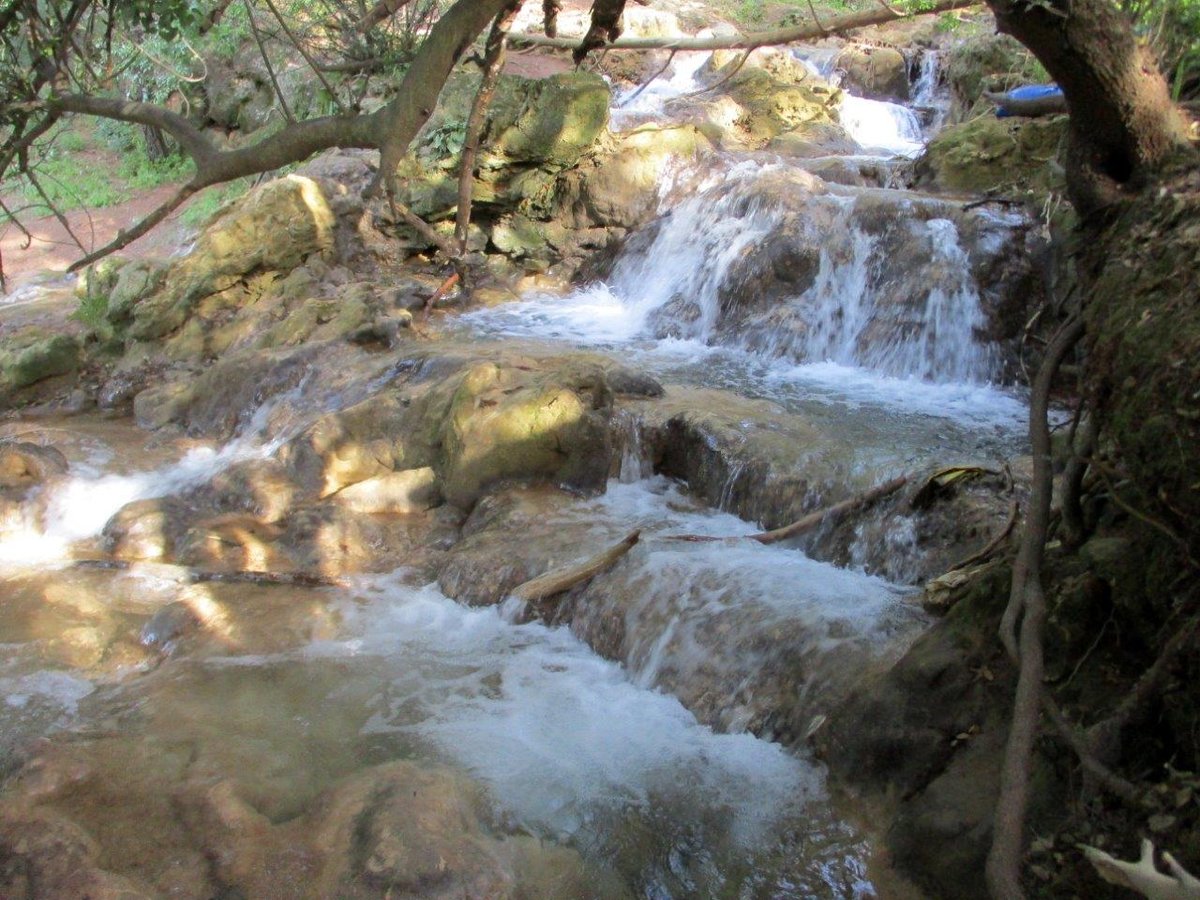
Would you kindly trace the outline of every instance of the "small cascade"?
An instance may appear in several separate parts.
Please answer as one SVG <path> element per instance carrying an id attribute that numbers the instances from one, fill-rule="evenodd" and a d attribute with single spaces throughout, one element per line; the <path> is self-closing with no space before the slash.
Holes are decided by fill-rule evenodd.
<path id="1" fill-rule="evenodd" d="M 175 462 L 150 470 L 123 474 L 105 473 L 85 462 L 75 466 L 76 474 L 44 486 L 25 502 L 17 515 L 0 522 L 0 565 L 25 565 L 49 562 L 69 557 L 72 545 L 97 537 L 111 518 L 129 503 L 177 494 L 207 481 L 239 462 L 270 457 L 314 417 L 311 409 L 303 416 L 299 413 L 309 378 L 305 378 L 295 387 L 271 398 L 247 414 L 234 439 L 219 447 L 193 447 Z"/>
<path id="2" fill-rule="evenodd" d="M 866 663 L 885 648 L 899 645 L 918 628 L 923 616 L 904 600 L 905 590 L 876 578 L 815 561 L 796 551 L 762 546 L 750 540 L 738 544 L 675 541 L 666 535 L 682 533 L 722 536 L 750 533 L 754 526 L 729 514 L 698 510 L 665 479 L 658 478 L 632 485 L 611 485 L 605 495 L 572 512 L 570 516 L 637 524 L 642 530 L 642 544 L 613 572 L 597 579 L 575 612 L 571 629 L 598 647 L 619 621 L 621 633 L 619 656 L 638 683 L 677 695 L 700 719 L 725 731 L 752 731 L 800 738 L 808 725 L 846 686 L 849 658 Z M 803 697 L 791 694 L 798 682 L 804 685 Z"/>
<path id="3" fill-rule="evenodd" d="M 975 337 L 985 324 L 980 294 L 971 276 L 971 260 L 953 220 L 929 215 L 950 210 L 915 209 L 880 192 L 859 195 L 814 193 L 810 184 L 792 182 L 769 169 L 683 201 L 660 222 L 651 245 L 618 261 L 609 284 L 626 301 L 631 318 L 661 337 L 738 345 L 797 363 L 830 362 L 869 369 L 882 374 L 940 382 L 988 382 L 997 372 L 996 351 Z M 780 259 L 800 270 L 816 268 L 811 284 L 774 280 Z M 783 293 L 767 309 L 762 308 L 765 289 Z"/>
<path id="4" fill-rule="evenodd" d="M 670 74 L 657 77 L 648 83 L 627 89 L 615 98 L 610 115 L 610 129 L 620 131 L 633 127 L 640 122 L 661 117 L 667 102 L 699 88 L 696 76 L 711 55 L 702 51 L 676 53 L 671 63 Z"/>
<path id="5" fill-rule="evenodd" d="M 932 48 L 922 51 L 917 64 L 917 76 L 912 85 L 912 94 L 911 107 L 919 113 L 925 121 L 925 135 L 933 135 L 941 128 L 949 111 L 950 101 L 949 93 L 941 83 L 941 62 L 938 52 Z"/>
<path id="6" fill-rule="evenodd" d="M 857 97 L 845 91 L 839 107 L 839 117 L 842 125 L 854 140 L 868 151 L 911 158 L 917 156 L 925 146 L 920 121 L 911 108 L 899 104 Z"/>

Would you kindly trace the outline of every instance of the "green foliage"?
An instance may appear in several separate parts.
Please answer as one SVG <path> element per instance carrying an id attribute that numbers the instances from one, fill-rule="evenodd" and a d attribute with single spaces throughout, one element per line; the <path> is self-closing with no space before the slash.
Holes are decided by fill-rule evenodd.
<path id="1" fill-rule="evenodd" d="M 428 157 L 435 160 L 456 157 L 461 153 L 465 144 L 467 123 L 464 119 L 448 121 L 426 133 L 422 141 L 422 149 Z"/>
<path id="2" fill-rule="evenodd" d="M 123 157 L 119 173 L 130 189 L 143 190 L 154 188 L 164 184 L 185 181 L 191 177 L 194 171 L 194 167 L 188 158 L 177 153 L 160 160 L 150 160 L 143 150 L 136 151 Z"/>
<path id="3" fill-rule="evenodd" d="M 168 41 L 177 39 L 183 31 L 196 25 L 200 20 L 204 11 L 204 4 L 195 0 L 126 0 L 116 6 L 118 13 L 128 24 L 157 35 Z"/>
<path id="4" fill-rule="evenodd" d="M 1135 30 L 1141 39 L 1147 42 L 1155 52 L 1176 100 L 1200 98 L 1200 0 L 1127 0 L 1121 5 L 1135 23 Z"/>
<path id="5" fill-rule="evenodd" d="M 39 183 L 52 204 L 60 210 L 68 210 L 81 207 L 92 208 L 116 205 L 128 199 L 127 193 L 114 183 L 111 173 L 94 167 L 82 166 L 73 154 L 63 154 L 55 147 L 36 164 L 31 167 Z M 25 180 L 21 190 L 30 203 L 44 205 L 46 201 L 30 181 Z"/>
<path id="6" fill-rule="evenodd" d="M 200 227 L 210 219 L 221 207 L 246 193 L 251 185 L 251 179 L 244 178 L 208 188 L 193 199 L 180 215 L 180 220 L 191 227 Z"/>
<path id="7" fill-rule="evenodd" d="M 101 292 L 89 292 L 80 301 L 76 310 L 69 317 L 82 323 L 91 331 L 95 333 L 102 333 L 108 324 L 106 318 L 108 306 L 108 300 L 107 295 Z"/>

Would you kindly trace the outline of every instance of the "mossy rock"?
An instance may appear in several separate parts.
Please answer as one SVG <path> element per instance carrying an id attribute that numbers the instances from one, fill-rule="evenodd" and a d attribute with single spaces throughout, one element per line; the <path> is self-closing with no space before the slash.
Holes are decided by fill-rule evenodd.
<path id="1" fill-rule="evenodd" d="M 193 250 L 168 270 L 162 289 L 134 304 L 129 336 L 139 340 L 157 339 L 182 327 L 202 299 L 235 286 L 245 275 L 264 270 L 290 270 L 300 265 L 309 254 L 329 252 L 333 249 L 335 217 L 319 185 L 312 179 L 291 175 L 265 184 L 220 213 L 199 237 Z"/>
<path id="2" fill-rule="evenodd" d="M 1059 116 L 1034 119 L 1020 118 L 998 118 L 992 115 L 984 115 L 968 122 L 947 127 L 932 140 L 915 167 L 918 187 L 955 193 L 992 194 L 1024 198 L 1039 205 L 1050 194 L 1064 192 L 1064 170 L 1060 159 L 1065 147 L 1067 117 Z"/>
<path id="3" fill-rule="evenodd" d="M 39 328 L 26 328 L 5 338 L 0 344 L 0 388 L 7 392 L 27 387 L 49 378 L 74 372 L 82 362 L 82 351 L 78 338 L 63 334 L 48 334 Z"/>
<path id="4" fill-rule="evenodd" d="M 592 73 L 571 72 L 536 80 L 506 74 L 500 78 L 485 122 L 477 164 L 481 178 L 492 179 L 488 173 L 517 166 L 533 166 L 558 171 L 573 165 L 606 129 L 611 92 L 604 79 Z M 457 73 L 448 80 L 437 109 L 416 140 L 414 155 L 426 168 L 457 171 L 467 118 L 479 83 L 479 74 Z"/>
<path id="5" fill-rule="evenodd" d="M 168 264 L 158 260 L 139 260 L 128 263 L 120 269 L 108 295 L 105 317 L 114 328 L 120 328 L 131 319 L 134 307 L 141 299 L 151 294 L 161 286 L 169 268 Z"/>
<path id="6" fill-rule="evenodd" d="M 76 296 L 82 301 L 94 301 L 101 298 L 108 298 L 119 277 L 121 271 L 129 262 L 128 258 L 114 255 L 106 257 L 87 267 L 77 278 L 75 288 Z"/>
<path id="7" fill-rule="evenodd" d="M 532 375 L 519 367 L 483 363 L 471 368 L 462 378 L 452 398 L 441 434 L 443 493 L 452 504 L 469 509 L 488 487 L 506 479 L 548 478 L 578 489 L 601 490 L 610 469 L 612 447 L 604 412 L 611 407 L 611 393 L 605 397 L 603 374 L 594 373 L 595 393 L 589 394 L 581 379 L 566 371 Z"/>
<path id="8" fill-rule="evenodd" d="M 901 52 L 891 47 L 860 45 L 852 45 L 845 48 L 837 58 L 836 67 L 844 72 L 842 84 L 856 94 L 871 99 L 904 103 L 911 96 L 907 61 Z"/>
<path id="9" fill-rule="evenodd" d="M 560 177 L 557 190 L 555 219 L 577 228 L 601 226 L 637 227 L 657 211 L 659 186 L 673 165 L 694 166 L 700 159 L 713 151 L 713 146 L 696 127 L 689 125 L 669 126 L 647 125 L 615 136 L 615 141 L 590 155 L 586 162 Z"/>

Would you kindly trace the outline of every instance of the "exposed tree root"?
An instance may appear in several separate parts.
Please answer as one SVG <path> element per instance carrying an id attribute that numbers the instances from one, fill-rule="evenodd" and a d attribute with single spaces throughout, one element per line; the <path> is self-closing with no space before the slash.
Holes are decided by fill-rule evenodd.
<path id="1" fill-rule="evenodd" d="M 1030 440 L 1033 456 L 1033 489 L 1020 550 L 1014 564 L 1009 602 L 1001 620 L 1000 637 L 1009 656 L 1020 668 L 995 815 L 992 844 L 987 858 L 986 877 L 989 890 L 997 900 L 1019 900 L 1024 897 L 1020 881 L 1025 816 L 1027 811 L 1033 746 L 1038 730 L 1039 714 L 1042 704 L 1044 665 L 1042 637 L 1045 609 L 1041 570 L 1048 531 L 1052 486 L 1050 433 L 1047 418 L 1051 385 L 1062 361 L 1084 332 L 1083 319 L 1073 318 L 1064 323 L 1051 342 L 1034 383 L 1031 397 Z M 1015 633 L 1018 618 L 1020 622 L 1019 639 Z"/>
<path id="2" fill-rule="evenodd" d="M 640 531 L 634 531 L 618 543 L 582 563 L 558 568 L 525 582 L 511 592 L 510 597 L 527 602 L 540 601 L 561 593 L 596 576 L 613 565 L 631 549 L 640 540 Z"/>

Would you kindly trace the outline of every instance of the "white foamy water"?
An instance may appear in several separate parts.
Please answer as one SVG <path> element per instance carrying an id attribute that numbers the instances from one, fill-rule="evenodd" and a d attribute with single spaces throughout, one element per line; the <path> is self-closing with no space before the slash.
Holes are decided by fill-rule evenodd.
<path id="1" fill-rule="evenodd" d="M 839 121 L 855 141 L 866 150 L 912 158 L 918 155 L 925 147 L 920 121 L 910 108 L 894 103 L 857 97 L 844 91 L 839 107 Z"/>
<path id="2" fill-rule="evenodd" d="M 73 544 L 97 536 L 112 517 L 130 502 L 171 495 L 207 481 L 237 462 L 271 456 L 294 431 L 283 429 L 270 434 L 272 413 L 300 396 L 300 386 L 273 399 L 259 408 L 236 438 L 219 449 L 200 447 L 191 449 L 177 462 L 151 470 L 129 474 L 105 474 L 90 464 L 77 464 L 74 468 L 79 473 L 41 488 L 41 495 L 25 505 L 20 522 L 0 522 L 0 565 L 18 566 L 43 564 L 68 557 Z"/>
<path id="3" fill-rule="evenodd" d="M 706 51 L 677 52 L 668 71 L 647 84 L 635 86 L 621 92 L 615 99 L 610 115 L 610 127 L 617 132 L 648 118 L 658 118 L 664 116 L 666 102 L 701 88 L 696 76 L 710 56 Z"/>
<path id="4" fill-rule="evenodd" d="M 465 315 L 463 320 L 478 331 L 500 335 L 548 338 L 585 346 L 627 348 L 659 372 L 687 356 L 699 364 L 705 355 L 721 348 L 729 359 L 740 354 L 760 393 L 777 398 L 805 390 L 828 395 L 833 402 L 870 403 L 985 425 L 1017 426 L 1026 415 L 1022 399 L 990 384 L 1001 366 L 997 349 L 978 338 L 986 324 L 972 259 L 945 204 L 924 209 L 897 191 L 824 193 L 778 166 L 744 165 L 676 205 L 653 226 L 629 242 L 607 282 L 583 286 L 564 297 L 534 294 L 523 301 Z M 742 281 L 771 275 L 774 255 L 790 254 L 815 269 L 808 285 L 762 305 Z M 1009 252 L 1020 223 L 973 211 L 974 253 L 995 256 Z"/>
<path id="5" fill-rule="evenodd" d="M 822 793 L 820 771 L 777 746 L 746 735 L 718 734 L 703 726 L 673 697 L 639 688 L 619 665 L 601 659 L 565 629 L 507 622 L 497 608 L 471 609 L 448 599 L 434 587 L 409 588 L 398 578 L 363 581 L 359 602 L 346 610 L 349 639 L 311 646 L 308 656 L 370 659 L 380 687 L 364 733 L 417 735 L 487 785 L 503 809 L 527 828 L 558 840 L 576 836 L 604 813 L 653 803 L 677 805 L 698 816 L 700 808 L 725 810 L 730 837 L 749 844 L 774 823 L 794 815 Z"/>

